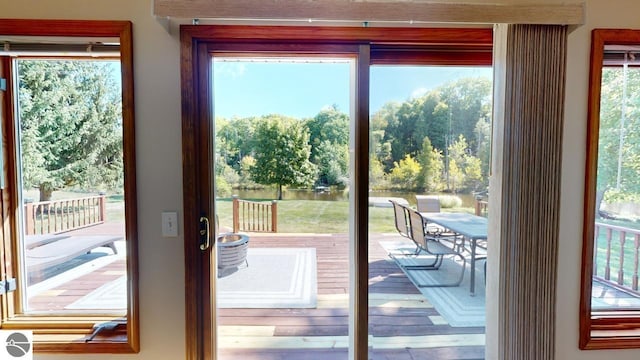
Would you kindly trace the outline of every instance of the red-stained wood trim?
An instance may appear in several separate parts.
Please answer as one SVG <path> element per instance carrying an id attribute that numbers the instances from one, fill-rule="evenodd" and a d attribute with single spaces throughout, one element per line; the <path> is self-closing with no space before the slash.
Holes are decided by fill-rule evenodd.
<path id="1" fill-rule="evenodd" d="M 15 188 L 15 181 L 9 154 L 12 154 L 15 148 L 15 141 L 13 137 L 15 133 L 15 123 L 9 119 L 13 119 L 13 90 L 11 85 L 13 70 L 11 59 L 3 55 L 0 59 L 0 78 L 5 78 L 7 83 L 6 91 L 0 91 L 0 124 L 2 124 L 2 145 L 3 169 L 1 169 L 0 176 L 4 176 L 5 187 L 0 189 L 1 213 L 2 219 L 9 219 L 12 211 L 12 193 L 9 189 Z M 2 279 L 14 277 L 12 262 L 14 256 L 14 247 L 11 241 L 11 235 L 14 231 L 11 227 L 12 223 L 8 226 L 3 226 L 1 235 L 2 245 L 0 248 L 0 275 Z M 2 309 L 0 316 L 0 320 L 4 321 L 14 315 L 14 302 L 9 300 L 7 296 L 1 296 Z"/>
<path id="2" fill-rule="evenodd" d="M 121 37 L 125 31 L 131 33 L 131 23 L 127 21 L 75 20 L 51 20 L 29 19 L 2 19 L 0 22 L 0 35 L 30 36 L 42 36 L 49 37 L 53 36 L 72 37 Z"/>
<path id="3" fill-rule="evenodd" d="M 212 186 L 213 182 L 213 159 L 209 156 L 214 153 L 214 125 L 212 115 L 212 94 L 211 89 L 212 79 L 211 64 L 212 58 L 208 52 L 206 43 L 199 43 L 197 49 L 197 66 L 199 70 L 198 82 L 194 84 L 198 90 L 195 95 L 199 104 L 196 121 L 199 161 L 197 165 L 199 181 L 197 185 L 199 188 L 198 207 L 201 211 L 200 216 L 207 217 L 211 225 L 215 220 L 215 200 Z M 211 359 L 215 357 L 216 330 L 213 310 L 215 306 L 215 287 L 211 276 L 216 276 L 215 234 L 209 234 L 210 240 L 209 247 L 203 251 L 200 247 L 201 240 L 200 236 L 195 237 L 198 243 L 191 246 L 199 252 L 198 256 L 201 260 L 200 267 L 199 287 L 200 297 L 204 304 L 212 304 L 209 306 L 203 306 L 198 309 L 201 317 L 200 321 L 202 328 L 201 359 Z"/>
<path id="4" fill-rule="evenodd" d="M 242 58 L 268 57 L 287 56 L 298 56 L 327 58 L 327 53 L 334 57 L 353 58 L 353 54 L 357 52 L 357 45 L 351 44 L 330 44 L 291 43 L 262 43 L 253 41 L 251 42 L 221 42 L 209 43 L 208 50 L 215 55 L 234 56 Z"/>
<path id="5" fill-rule="evenodd" d="M 119 38 L 122 79 L 122 104 L 125 187 L 125 228 L 127 252 L 127 281 L 128 305 L 126 327 L 126 333 L 119 331 L 98 341 L 89 343 L 65 340 L 64 334 L 76 331 L 79 335 L 91 333 L 94 323 L 105 320 L 94 317 L 83 317 L 79 323 L 74 316 L 37 316 L 33 314 L 23 314 L 19 300 L 21 294 L 19 290 L 10 297 L 4 296 L 3 304 L 13 318 L 9 320 L 3 317 L 2 328 L 25 328 L 34 330 L 35 338 L 34 349 L 38 352 L 111 353 L 136 353 L 140 351 L 139 332 L 138 252 L 136 188 L 134 98 L 133 67 L 133 52 L 132 23 L 127 21 L 34 20 L 0 19 L 0 35 L 51 37 L 100 37 Z M 10 112 L 2 132 L 6 142 L 5 164 L 7 180 L 3 195 L 3 201 L 8 195 L 11 209 L 6 213 L 3 205 L 2 215 L 5 226 L 2 233 L 11 235 L 9 243 L 13 244 L 17 242 L 18 226 L 17 163 L 14 155 L 17 148 L 17 143 L 14 116 Z M 8 255 L 12 260 L 18 257 L 17 251 L 14 247 Z M 55 334 L 62 336 L 59 340 Z M 11 105 L 7 111 L 13 110 Z"/>
<path id="6" fill-rule="evenodd" d="M 409 52 L 401 53 L 373 51 L 371 55 L 371 61 L 372 65 L 431 65 L 454 66 L 492 66 L 492 52 L 490 51 L 446 52 L 425 50 L 420 52 Z"/>
<path id="7" fill-rule="evenodd" d="M 186 350 L 185 359 L 200 359 L 200 345 L 203 341 L 200 308 L 204 306 L 200 289 L 201 267 L 201 254 L 198 248 L 198 228 L 196 224 L 199 218 L 199 184 L 198 170 L 196 166 L 199 162 L 199 154 L 197 141 L 197 116 L 198 102 L 196 85 L 200 70 L 197 64 L 196 52 L 197 41 L 190 33 L 181 31 L 181 83 L 182 105 L 182 138 L 183 182 L 185 274 L 185 344 Z"/>
<path id="8" fill-rule="evenodd" d="M 613 349 L 640 348 L 640 333 L 637 329 L 640 321 L 637 311 L 629 312 L 619 311 L 615 316 L 602 312 L 593 311 L 591 306 L 594 246 L 597 166 L 600 118 L 600 107 L 602 72 L 605 46 L 610 44 L 623 45 L 640 45 L 640 31 L 636 30 L 612 29 L 594 29 L 592 33 L 589 84 L 587 140 L 586 147 L 585 181 L 583 219 L 584 219 L 583 230 L 581 292 L 579 312 L 579 349 Z M 631 329 L 636 329 L 635 335 L 628 333 L 624 336 L 620 336 L 620 329 Z"/>
<path id="9" fill-rule="evenodd" d="M 491 46 L 493 42 L 493 30 L 489 28 L 374 28 L 338 27 L 302 27 L 280 26 L 239 26 L 233 25 L 223 26 L 182 25 L 181 31 L 187 33 L 194 38 L 209 39 L 213 42 L 246 41 L 272 41 L 276 43 L 296 42 L 307 43 L 360 43 L 406 45 L 422 45 L 426 44 L 439 45 L 461 45 L 482 47 Z"/>
<path id="10" fill-rule="evenodd" d="M 137 195 L 135 129 L 134 68 L 132 22 L 115 22 L 119 28 L 121 73 L 122 89 L 123 146 L 124 162 L 125 219 L 125 225 L 127 253 L 127 276 L 128 288 L 127 333 L 129 345 L 133 352 L 140 352 L 139 287 L 139 260 L 137 222 Z"/>

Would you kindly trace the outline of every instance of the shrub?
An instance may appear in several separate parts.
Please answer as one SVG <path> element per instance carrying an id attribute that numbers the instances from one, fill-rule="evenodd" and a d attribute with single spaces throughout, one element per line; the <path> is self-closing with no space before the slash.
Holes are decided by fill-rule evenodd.
<path id="1" fill-rule="evenodd" d="M 394 162 L 394 167 L 390 173 L 389 178 L 394 188 L 408 190 L 417 188 L 417 183 L 421 168 L 420 164 L 413 158 L 407 154 L 404 159 L 400 160 L 400 162 Z"/>
<path id="2" fill-rule="evenodd" d="M 453 195 L 440 195 L 439 198 L 441 208 L 457 208 L 462 206 L 462 201 L 460 197 Z"/>
<path id="3" fill-rule="evenodd" d="M 221 176 L 216 176 L 216 196 L 219 197 L 226 197 L 230 196 L 232 192 L 232 188 L 226 180 Z"/>

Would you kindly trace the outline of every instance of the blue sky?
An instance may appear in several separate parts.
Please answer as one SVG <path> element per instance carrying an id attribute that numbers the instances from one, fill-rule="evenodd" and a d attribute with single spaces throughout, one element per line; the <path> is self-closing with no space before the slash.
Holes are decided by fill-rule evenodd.
<path id="1" fill-rule="evenodd" d="M 299 118 L 313 117 L 323 108 L 336 104 L 341 111 L 349 113 L 350 74 L 351 64 L 342 60 L 325 62 L 271 62 L 242 60 L 232 61 L 214 62 L 214 101 L 215 115 L 227 118 L 257 116 L 276 113 Z M 388 101 L 403 101 L 422 94 L 442 84 L 459 78 L 480 76 L 491 77 L 491 69 L 487 67 L 481 68 L 444 67 L 390 66 L 373 66 L 371 72 L 371 91 L 370 98 L 372 113 L 378 110 Z"/>

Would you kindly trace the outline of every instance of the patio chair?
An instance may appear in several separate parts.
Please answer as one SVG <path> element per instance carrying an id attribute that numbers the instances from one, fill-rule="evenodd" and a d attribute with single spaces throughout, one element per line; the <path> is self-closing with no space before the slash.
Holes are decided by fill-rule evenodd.
<path id="1" fill-rule="evenodd" d="M 408 266 L 402 266 L 407 270 L 434 270 L 439 269 L 443 258 L 447 256 L 459 257 L 462 261 L 462 265 L 460 274 L 457 280 L 449 283 L 427 284 L 421 284 L 415 281 L 417 287 L 450 287 L 457 286 L 463 281 L 466 265 L 466 260 L 462 253 L 464 240 L 456 236 L 442 236 L 426 232 L 424 225 L 425 221 L 422 215 L 417 211 L 407 208 L 407 212 L 409 221 L 410 236 L 416 245 L 419 246 L 422 252 L 435 256 L 440 261 L 435 268 L 421 269 Z M 407 272 L 408 276 L 411 273 Z"/>
<path id="2" fill-rule="evenodd" d="M 400 235 L 406 238 L 410 239 L 409 232 L 409 226 L 405 210 L 403 206 L 393 200 L 388 200 L 392 205 L 394 212 L 395 225 L 396 229 Z"/>
<path id="3" fill-rule="evenodd" d="M 425 213 L 439 213 L 441 210 L 439 197 L 435 195 L 415 195 L 416 201 L 416 207 L 418 212 Z M 446 230 L 440 226 L 432 223 L 425 223 L 426 228 L 427 232 L 435 233 L 439 233 L 443 237 Z M 447 235 L 455 235 L 450 233 Z"/>
<path id="4" fill-rule="evenodd" d="M 416 200 L 417 208 L 418 212 L 440 212 L 440 202 L 438 196 L 432 195 L 416 195 Z"/>
<path id="5" fill-rule="evenodd" d="M 390 253 L 389 255 L 392 259 L 397 260 L 399 256 L 410 257 L 417 257 L 422 250 L 419 244 L 414 241 L 410 234 L 410 227 L 408 217 L 408 212 L 409 208 L 393 200 L 389 200 L 393 206 L 394 212 L 395 225 L 396 229 L 400 235 L 412 241 L 416 247 L 413 253 L 396 253 L 398 254 Z M 405 266 L 405 268 L 429 270 L 438 268 L 441 262 L 441 256 L 436 256 L 433 262 L 429 264 Z"/>

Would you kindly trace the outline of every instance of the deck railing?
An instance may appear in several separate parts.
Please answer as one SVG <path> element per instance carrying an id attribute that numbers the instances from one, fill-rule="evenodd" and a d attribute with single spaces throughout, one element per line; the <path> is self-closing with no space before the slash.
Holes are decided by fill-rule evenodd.
<path id="1" fill-rule="evenodd" d="M 40 202 L 29 202 L 24 204 L 25 228 L 26 235 L 57 233 L 67 231 L 83 228 L 89 226 L 100 224 L 106 222 L 106 203 L 104 195 L 96 196 Z"/>
<path id="2" fill-rule="evenodd" d="M 593 275 L 610 282 L 615 283 L 620 286 L 634 291 L 638 291 L 639 268 L 640 230 L 597 222 L 595 224 L 595 235 L 596 246 L 594 246 L 594 260 Z M 613 272 L 615 279 L 611 279 Z"/>
<path id="3" fill-rule="evenodd" d="M 488 215 L 488 201 L 477 199 L 475 201 L 475 215 L 480 216 L 487 217 Z"/>
<path id="4" fill-rule="evenodd" d="M 240 231 L 257 232 L 277 232 L 277 201 L 265 202 L 254 202 L 239 199 L 238 195 L 233 195 L 233 232 L 236 233 Z"/>

